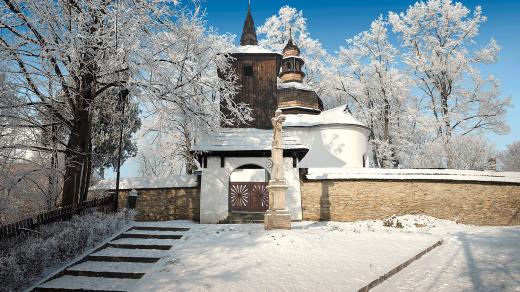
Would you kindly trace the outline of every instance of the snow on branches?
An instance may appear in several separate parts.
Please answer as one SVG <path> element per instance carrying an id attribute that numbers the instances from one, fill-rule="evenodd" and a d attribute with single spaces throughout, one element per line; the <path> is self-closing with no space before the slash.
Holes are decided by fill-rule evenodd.
<path id="1" fill-rule="evenodd" d="M 347 40 L 347 47 L 342 47 L 333 61 L 335 74 L 330 77 L 333 81 L 330 89 L 338 92 L 346 97 L 347 108 L 354 112 L 355 116 L 369 126 L 372 131 L 370 139 L 373 165 L 377 167 L 396 167 L 402 157 L 402 153 L 410 143 L 409 138 L 414 130 L 412 126 L 414 115 L 410 96 L 410 92 L 412 83 L 409 77 L 396 66 L 399 54 L 399 50 L 392 45 L 388 39 L 388 23 L 380 17 L 372 23 L 369 31 L 362 32 L 351 39 Z"/>
<path id="2" fill-rule="evenodd" d="M 236 104 L 232 98 L 236 91 L 233 74 L 227 74 L 227 79 L 218 79 L 217 70 L 229 70 L 230 55 L 226 54 L 232 38 L 208 29 L 198 3 L 160 0 L 134 1 L 121 0 L 117 1 L 83 0 L 69 1 L 1 0 L 0 24 L 3 32 L 0 36 L 0 62 L 3 70 L 14 83 L 15 97 L 7 104 L 2 104 L 2 109 L 17 109 L 22 115 L 1 116 L 38 138 L 4 146 L 13 149 L 27 149 L 47 154 L 52 165 L 63 173 L 63 204 L 72 204 L 85 198 L 93 168 L 114 165 L 114 155 L 118 146 L 116 138 L 121 124 L 125 125 L 123 159 L 134 155 L 136 150 L 129 138 L 140 126 L 138 115 L 141 107 L 152 108 L 151 114 L 161 117 L 161 129 L 178 127 L 177 123 L 189 126 L 189 141 L 200 131 L 210 128 L 221 120 L 226 124 L 235 120 L 246 121 L 250 119 L 250 109 L 244 104 Z M 227 116 L 220 115 L 220 99 L 231 114 Z M 125 116 L 121 116 L 123 103 L 127 103 Z M 137 101 L 146 105 L 137 105 Z"/>
<path id="3" fill-rule="evenodd" d="M 460 3 L 454 3 L 450 0 L 430 0 L 412 5 L 407 11 L 399 14 L 390 12 L 387 18 L 381 16 L 372 23 L 369 29 L 352 38 L 334 55 L 329 55 L 322 47 L 320 42 L 310 37 L 303 12 L 288 6 L 282 7 L 277 14 L 267 19 L 257 32 L 266 37 L 259 42 L 274 51 L 281 51 L 287 41 L 290 28 L 306 62 L 307 82 L 316 86 L 326 108 L 343 104 L 360 120 L 366 123 L 372 131 L 370 139 L 372 165 L 379 167 L 416 167 L 481 168 L 495 154 L 487 141 L 479 136 L 492 132 L 502 134 L 508 131 L 504 116 L 512 100 L 500 97 L 500 83 L 492 76 L 483 77 L 477 68 L 481 65 L 496 63 L 500 47 L 493 38 L 484 48 L 475 46 L 480 27 L 486 20 L 479 6 L 473 12 Z M 476 162 L 462 154 L 458 146 L 467 143 L 474 149 L 483 146 L 482 161 Z"/>
<path id="4" fill-rule="evenodd" d="M 505 171 L 520 171 L 520 141 L 517 141 L 513 143 L 508 145 L 507 144 L 507 149 L 498 155 L 498 157 L 501 169 Z"/>
<path id="5" fill-rule="evenodd" d="M 263 25 L 258 28 L 259 35 L 264 37 L 259 42 L 260 45 L 276 52 L 281 52 L 289 39 L 291 33 L 295 43 L 300 49 L 302 58 L 306 61 L 305 66 L 306 76 L 304 82 L 314 86 L 319 94 L 326 89 L 327 85 L 323 83 L 325 75 L 328 70 L 328 61 L 329 55 L 318 40 L 311 38 L 307 28 L 307 23 L 302 11 L 298 11 L 295 7 L 284 6 L 279 9 L 278 14 L 272 16 L 267 19 Z"/>
<path id="6" fill-rule="evenodd" d="M 445 147 L 446 167 L 451 168 L 455 167 L 457 158 L 450 155 L 449 147 L 452 136 L 474 134 L 487 132 L 506 133 L 509 129 L 505 122 L 505 113 L 511 102 L 510 98 L 499 98 L 499 82 L 491 76 L 483 79 L 477 68 L 478 64 L 487 64 L 496 62 L 500 48 L 495 40 L 491 40 L 484 48 L 474 49 L 475 39 L 479 33 L 480 25 L 486 21 L 479 6 L 472 12 L 460 3 L 454 3 L 450 0 L 430 0 L 426 2 L 417 2 L 404 13 L 397 14 L 390 11 L 389 21 L 403 44 L 403 61 L 408 67 L 411 75 L 415 80 L 422 96 L 427 100 L 423 124 L 434 125 L 429 128 L 435 132 L 435 140 Z"/>

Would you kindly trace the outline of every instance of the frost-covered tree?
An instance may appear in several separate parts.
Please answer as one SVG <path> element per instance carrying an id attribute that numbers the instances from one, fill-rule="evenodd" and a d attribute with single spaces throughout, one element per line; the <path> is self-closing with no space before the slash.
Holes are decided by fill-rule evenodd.
<path id="1" fill-rule="evenodd" d="M 279 9 L 278 14 L 269 17 L 257 30 L 261 38 L 258 44 L 273 51 L 281 53 L 288 41 L 291 33 L 295 43 L 300 49 L 302 58 L 305 60 L 305 69 L 306 75 L 304 82 L 314 86 L 319 95 L 327 89 L 328 84 L 324 83 L 324 76 L 329 69 L 328 65 L 329 55 L 318 40 L 311 38 L 307 28 L 307 20 L 303 15 L 303 11 L 299 11 L 295 8 L 288 6 L 284 6 Z"/>
<path id="2" fill-rule="evenodd" d="M 135 160 L 139 167 L 139 172 L 141 176 L 168 176 L 191 172 L 197 168 L 192 166 L 194 162 L 190 149 L 194 139 L 191 135 L 191 130 L 196 131 L 195 126 L 184 123 L 182 117 L 178 116 L 169 116 L 170 110 L 164 110 L 148 117 L 139 133 L 139 140 L 138 142 L 139 152 Z M 168 115 L 162 117 L 163 112 Z"/>
<path id="3" fill-rule="evenodd" d="M 54 206 L 56 193 L 49 189 L 46 178 L 51 178 L 48 155 L 39 156 L 37 152 L 12 147 L 13 145 L 22 144 L 40 139 L 39 133 L 32 128 L 21 127 L 20 121 L 25 115 L 25 110 L 11 106 L 18 103 L 19 99 L 16 93 L 16 85 L 8 78 L 13 76 L 9 74 L 0 73 L 0 215 L 0 225 L 20 218 L 28 213 L 46 209 L 50 205 Z"/>
<path id="4" fill-rule="evenodd" d="M 132 140 L 133 134 L 137 132 L 141 125 L 139 105 L 136 97 L 130 97 L 125 104 L 125 115 L 123 116 L 114 113 L 122 113 L 122 105 L 117 98 L 107 95 L 102 102 L 96 103 L 93 108 L 92 139 L 92 168 L 98 171 L 103 177 L 105 168 L 111 167 L 116 170 L 118 161 L 119 139 L 120 130 L 123 129 L 122 143 L 121 147 L 122 149 L 121 162 L 123 163 L 128 159 L 135 156 L 138 150 L 136 142 Z M 118 90 L 112 90 L 116 95 Z"/>
<path id="5" fill-rule="evenodd" d="M 427 102 L 423 124 L 431 126 L 435 141 L 445 148 L 447 168 L 457 167 L 457 159 L 449 149 L 453 137 L 486 132 L 505 133 L 509 130 L 504 119 L 506 111 L 510 104 L 510 98 L 500 98 L 499 83 L 493 76 L 482 77 L 477 67 L 482 64 L 488 64 L 496 62 L 500 48 L 496 41 L 492 39 L 488 44 L 480 48 L 475 48 L 476 38 L 479 33 L 480 25 L 487 20 L 478 5 L 473 12 L 460 3 L 454 3 L 450 0 L 431 0 L 424 2 L 417 2 L 404 13 L 397 14 L 390 12 L 389 19 L 394 32 L 398 33 L 404 49 L 403 60 L 413 75 L 419 90 Z"/>
<path id="6" fill-rule="evenodd" d="M 452 168 L 459 169 L 484 170 L 495 167 L 490 164 L 494 164 L 496 155 L 495 146 L 484 137 L 479 135 L 475 136 L 466 135 L 464 136 L 453 136 L 450 140 L 448 145 L 444 145 L 434 140 L 428 141 L 417 150 L 406 162 L 408 167 L 415 168 L 447 168 L 448 164 L 447 157 L 456 157 L 452 163 Z"/>
<path id="7" fill-rule="evenodd" d="M 233 37 L 229 35 L 221 35 L 212 29 L 206 27 L 204 16 L 198 9 L 180 16 L 176 22 L 167 24 L 167 29 L 155 36 L 155 40 L 145 52 L 157 52 L 143 55 L 145 62 L 143 73 L 140 77 L 144 85 L 142 97 L 146 106 L 145 113 L 153 123 L 147 125 L 149 134 L 144 135 L 167 145 L 159 158 L 146 156 L 151 151 L 144 151 L 140 155 L 141 168 L 146 169 L 158 162 L 167 163 L 167 166 L 154 166 L 153 169 L 162 169 L 161 173 L 179 173 L 179 167 L 189 174 L 196 169 L 190 149 L 194 139 L 218 127 L 220 123 L 228 124 L 243 123 L 251 120 L 251 109 L 244 103 L 236 103 L 233 98 L 237 94 L 236 77 L 230 66 L 232 58 L 228 53 L 233 49 Z M 219 72 L 229 72 L 223 76 L 219 77 Z M 220 111 L 224 106 L 226 110 Z"/>
<path id="8" fill-rule="evenodd" d="M 498 159 L 502 170 L 507 171 L 520 171 L 520 141 L 516 141 L 511 144 L 507 145 L 507 149 L 499 154 Z"/>
<path id="9" fill-rule="evenodd" d="M 37 128 L 40 133 L 48 135 L 59 147 L 41 144 L 37 142 L 13 146 L 39 151 L 64 153 L 65 161 L 64 167 L 63 204 L 72 204 L 86 197 L 90 178 L 92 145 L 92 107 L 112 90 L 124 87 L 129 80 L 129 72 L 133 70 L 130 60 L 134 49 L 147 34 L 145 29 L 152 20 L 145 8 L 151 3 L 126 1 L 111 2 L 103 1 L 69 1 L 3 0 L 0 8 L 3 12 L 0 18 L 4 33 L 0 37 L 0 47 L 3 55 L 2 63 L 10 65 L 13 69 L 12 74 L 16 75 L 19 96 L 23 98 L 15 107 L 27 109 L 28 114 L 24 119 L 26 128 Z M 65 139 L 60 139 L 58 133 L 65 133 Z"/>
<path id="10" fill-rule="evenodd" d="M 207 30 L 198 4 L 155 0 L 138 1 L 122 0 L 118 1 L 86 0 L 68 1 L 2 0 L 0 20 L 3 32 L 0 36 L 0 52 L 2 67 L 14 68 L 10 72 L 16 76 L 17 94 L 22 100 L 8 107 L 26 110 L 25 119 L 18 120 L 19 124 L 27 129 L 36 127 L 38 136 L 42 133 L 52 136 L 59 147 L 42 145 L 41 141 L 12 145 L 13 148 L 48 152 L 57 151 L 64 156 L 63 204 L 72 204 L 86 198 L 92 167 L 92 153 L 97 149 L 106 148 L 108 158 L 113 147 L 104 147 L 103 139 L 93 139 L 100 128 L 94 128 L 95 118 L 112 114 L 111 120 L 127 121 L 118 111 L 105 111 L 103 115 L 95 110 L 107 105 L 113 108 L 114 102 L 123 92 L 129 91 L 130 96 L 142 96 L 144 100 L 155 105 L 155 112 L 175 114 L 182 110 L 190 119 L 206 124 L 215 119 L 231 120 L 248 118 L 247 105 L 234 103 L 231 98 L 235 91 L 232 73 L 227 80 L 219 80 L 216 73 L 218 68 L 225 70 L 230 58 L 227 54 L 217 54 L 223 39 L 229 38 Z M 219 99 L 223 99 L 231 114 L 225 117 L 219 114 Z M 116 125 L 110 129 L 110 135 L 117 129 Z M 103 164 L 110 159 L 101 159 Z"/>
<path id="11" fill-rule="evenodd" d="M 412 83 L 408 76 L 396 67 L 400 53 L 388 40 L 387 23 L 381 16 L 371 24 L 370 30 L 363 32 L 348 40 L 346 47 L 341 47 L 333 62 L 335 75 L 329 77 L 331 89 L 337 92 L 336 96 L 345 96 L 344 101 L 348 110 L 371 129 L 370 143 L 372 154 L 372 164 L 377 167 L 397 167 L 405 149 L 410 145 L 410 138 L 414 133 L 414 120 L 416 114 L 413 110 L 410 94 Z"/>

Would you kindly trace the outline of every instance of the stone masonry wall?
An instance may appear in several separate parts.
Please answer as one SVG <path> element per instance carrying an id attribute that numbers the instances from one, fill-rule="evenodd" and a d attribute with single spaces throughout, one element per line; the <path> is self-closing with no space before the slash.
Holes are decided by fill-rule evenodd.
<path id="1" fill-rule="evenodd" d="M 306 180 L 302 178 L 301 187 L 303 216 L 303 220 L 323 220 L 346 221 L 383 219 L 393 215 L 422 214 L 444 219 L 454 220 L 460 223 L 480 225 L 520 225 L 519 213 L 520 209 L 520 184 L 508 183 L 477 182 L 431 181 L 363 180 Z"/>
<path id="2" fill-rule="evenodd" d="M 137 215 L 135 220 L 142 221 L 154 221 L 177 220 L 190 220 L 199 221 L 200 209 L 200 188 L 195 187 L 193 188 L 180 188 L 158 189 L 137 189 L 138 197 L 136 207 Z M 128 190 L 125 190 L 120 193 L 119 200 L 119 208 L 126 207 Z"/>

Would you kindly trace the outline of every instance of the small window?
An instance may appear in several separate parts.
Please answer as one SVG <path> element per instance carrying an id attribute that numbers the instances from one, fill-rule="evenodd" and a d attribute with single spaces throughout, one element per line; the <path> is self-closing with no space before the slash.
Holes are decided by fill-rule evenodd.
<path id="1" fill-rule="evenodd" d="M 289 63 L 287 63 L 287 66 L 288 70 L 292 70 L 293 68 L 292 69 L 292 65 L 289 61 Z"/>
<path id="2" fill-rule="evenodd" d="M 244 74 L 242 75 L 247 76 L 253 76 L 253 66 L 250 64 L 244 64 L 243 68 Z"/>

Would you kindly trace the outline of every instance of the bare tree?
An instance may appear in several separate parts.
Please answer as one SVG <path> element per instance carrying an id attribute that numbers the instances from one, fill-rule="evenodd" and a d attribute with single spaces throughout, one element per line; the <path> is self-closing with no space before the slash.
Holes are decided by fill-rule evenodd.
<path id="1" fill-rule="evenodd" d="M 430 115 L 424 116 L 423 125 L 433 125 L 436 141 L 444 146 L 448 168 L 454 168 L 457 157 L 450 156 L 449 144 L 453 136 L 483 133 L 485 132 L 506 133 L 509 129 L 505 122 L 505 113 L 510 104 L 510 98 L 500 98 L 499 83 L 492 75 L 484 79 L 477 69 L 477 65 L 495 63 L 500 49 L 496 41 L 492 39 L 484 48 L 474 49 L 475 38 L 479 35 L 480 25 L 487 20 L 478 5 L 472 13 L 469 9 L 458 2 L 454 3 L 450 0 L 430 0 L 425 2 L 417 2 L 404 13 L 398 14 L 390 12 L 389 19 L 394 31 L 399 34 L 405 48 L 404 59 L 420 90 L 428 102 L 425 111 Z"/>
<path id="2" fill-rule="evenodd" d="M 396 64 L 398 60 L 399 50 L 392 45 L 388 39 L 387 27 L 388 23 L 380 16 L 377 20 L 373 21 L 369 31 L 362 32 L 351 39 L 347 40 L 347 47 L 340 49 L 333 63 L 334 73 L 329 79 L 331 83 L 330 88 L 347 96 L 346 108 L 371 128 L 370 144 L 372 152 L 372 162 L 374 166 L 379 167 L 390 168 L 399 166 L 404 151 L 410 143 L 410 138 L 414 130 L 413 124 L 415 115 L 412 109 L 410 91 L 413 84 L 408 75 L 397 68 Z"/>
<path id="3" fill-rule="evenodd" d="M 131 36 L 147 21 L 143 18 L 132 22 L 129 10 L 133 7 L 128 1 L 116 7 L 116 2 L 108 1 L 31 1 L 3 0 L 0 9 L 5 12 L 0 19 L 0 24 L 7 33 L 0 36 L 0 47 L 5 58 L 2 62 L 14 69 L 9 73 L 16 75 L 17 85 L 17 93 L 22 99 L 11 107 L 27 109 L 28 114 L 19 119 L 19 124 L 25 128 L 37 129 L 41 135 L 45 135 L 49 144 L 37 142 L 11 145 L 19 149 L 28 149 L 52 153 L 55 160 L 58 152 L 63 153 L 65 160 L 63 194 L 62 203 L 66 205 L 75 203 L 86 198 L 91 170 L 91 129 L 92 123 L 91 106 L 102 98 L 109 89 L 124 86 L 128 80 L 128 74 L 120 74 L 129 70 L 127 59 L 131 50 L 125 46 L 115 46 L 118 38 L 120 42 L 137 41 Z M 117 23 L 116 17 L 122 19 Z"/>
<path id="4" fill-rule="evenodd" d="M 229 38 L 206 30 L 200 8 L 196 3 L 190 6 L 170 5 L 155 1 L 136 1 L 124 0 L 116 1 L 94 0 L 51 1 L 29 0 L 1 0 L 0 28 L 5 32 L 0 37 L 0 52 L 2 68 L 10 68 L 9 74 L 14 75 L 18 100 L 2 108 L 6 110 L 19 109 L 25 112 L 22 117 L 12 117 L 20 128 L 33 129 L 36 136 L 45 137 L 45 143 L 37 139 L 7 145 L 14 150 L 27 149 L 51 153 L 54 160 L 61 154 L 64 158 L 62 204 L 67 205 L 86 199 L 92 169 L 93 137 L 95 109 L 111 103 L 126 91 L 135 96 L 143 96 L 146 101 L 155 105 L 156 112 L 184 113 L 190 120 L 208 124 L 211 119 L 233 119 L 247 117 L 247 105 L 234 104 L 232 98 L 235 88 L 233 80 L 217 80 L 216 73 L 218 68 L 226 69 L 229 59 L 216 45 Z M 219 114 L 218 105 L 221 98 L 226 100 L 232 115 L 225 117 Z M 117 110 L 112 112 L 111 118 L 115 120 L 125 119 Z M 53 177 L 51 185 L 56 184 Z"/>
<path id="5" fill-rule="evenodd" d="M 520 171 L 520 141 L 516 141 L 511 144 L 507 145 L 507 149 L 499 154 L 498 159 L 502 170 L 507 171 Z"/>
<path id="6" fill-rule="evenodd" d="M 143 171 L 147 172 L 168 174 L 192 172 L 197 168 L 190 150 L 194 140 L 218 127 L 221 122 L 231 124 L 238 122 L 246 122 L 251 120 L 251 110 L 247 104 L 235 102 L 233 98 L 237 93 L 236 76 L 231 70 L 230 62 L 233 58 L 228 54 L 233 48 L 231 35 L 219 35 L 214 30 L 204 28 L 204 15 L 197 10 L 179 18 L 177 22 L 169 24 L 164 32 L 158 35 L 147 52 L 161 52 L 158 54 L 146 55 L 145 59 L 150 66 L 144 66 L 145 73 L 143 101 L 144 113 L 148 120 L 148 124 L 144 126 L 142 137 L 148 137 L 161 145 L 151 145 L 145 142 L 139 144 L 152 149 L 162 149 L 161 153 L 154 157 L 151 151 L 143 149 L 138 160 Z M 223 79 L 218 76 L 218 71 L 227 73 Z M 227 109 L 221 112 L 221 106 Z M 230 113 L 224 116 L 224 112 Z"/>

